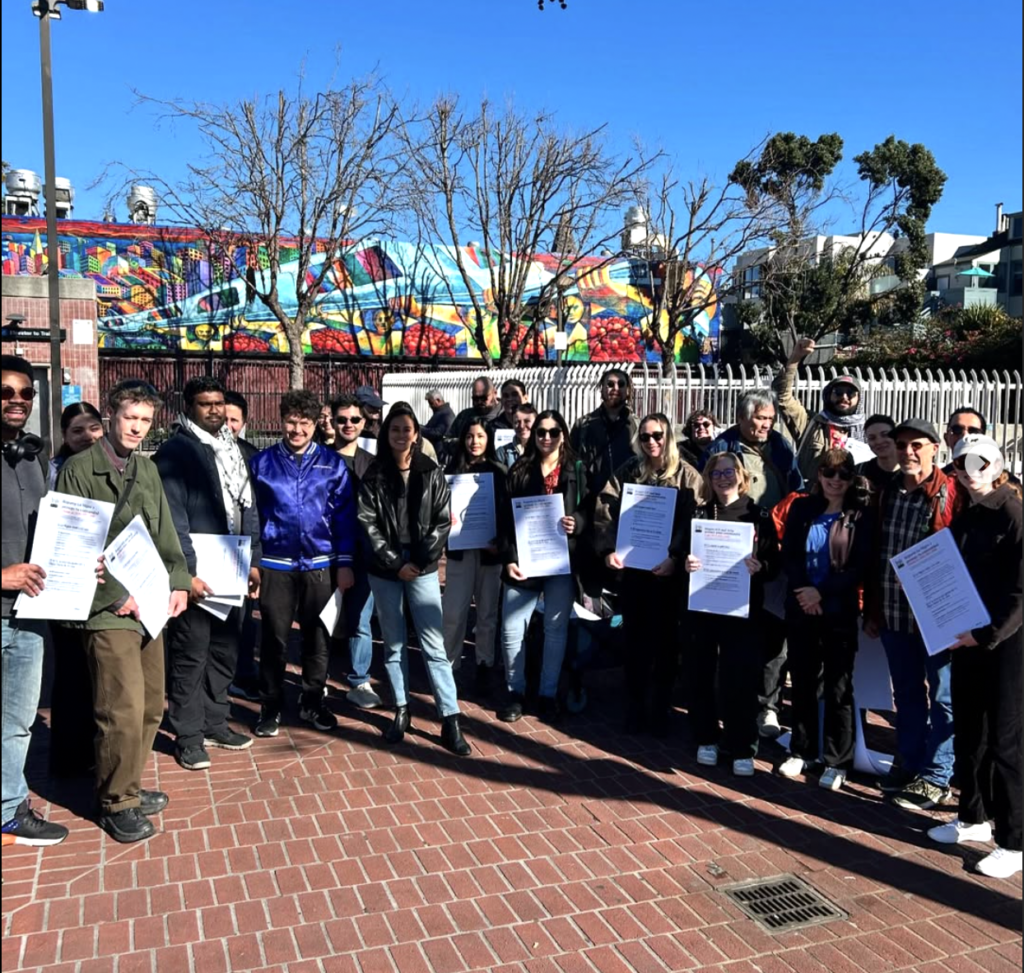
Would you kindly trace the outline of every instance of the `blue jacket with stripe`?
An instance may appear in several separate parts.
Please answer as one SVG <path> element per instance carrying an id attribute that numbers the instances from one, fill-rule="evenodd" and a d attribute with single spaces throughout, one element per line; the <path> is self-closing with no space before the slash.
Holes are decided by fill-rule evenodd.
<path id="1" fill-rule="evenodd" d="M 301 456 L 294 454 L 280 442 L 252 456 L 250 468 L 261 525 L 261 567 L 284 571 L 308 571 L 336 566 L 351 566 L 357 543 L 356 507 L 353 486 L 342 456 L 314 441 Z"/>

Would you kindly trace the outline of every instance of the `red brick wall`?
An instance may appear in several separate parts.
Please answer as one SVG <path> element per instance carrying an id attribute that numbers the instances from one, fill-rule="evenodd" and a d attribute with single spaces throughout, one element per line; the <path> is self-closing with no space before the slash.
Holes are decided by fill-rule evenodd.
<path id="1" fill-rule="evenodd" d="M 72 299 L 61 299 L 61 327 L 66 328 L 67 336 L 62 345 L 62 368 L 71 369 L 71 385 L 81 385 L 83 400 L 99 406 L 99 372 L 96 333 L 96 300 Z M 45 298 L 12 296 L 4 294 L 2 300 L 2 316 L 6 322 L 7 315 L 16 314 L 25 316 L 24 327 L 49 328 L 48 302 Z M 21 346 L 24 357 L 32 363 L 49 364 L 49 342 L 24 342 Z M 89 344 L 73 344 L 72 323 L 73 319 L 87 319 L 93 322 L 93 337 Z M 15 354 L 15 342 L 5 341 L 1 343 L 3 354 Z"/>

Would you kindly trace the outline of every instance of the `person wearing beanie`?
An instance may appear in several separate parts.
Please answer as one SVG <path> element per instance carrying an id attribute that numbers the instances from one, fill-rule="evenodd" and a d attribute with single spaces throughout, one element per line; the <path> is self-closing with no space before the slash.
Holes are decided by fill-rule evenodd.
<path id="1" fill-rule="evenodd" d="M 802 338 L 797 341 L 787 361 L 774 380 L 773 388 L 777 396 L 779 408 L 792 435 L 798 443 L 797 458 L 801 473 L 807 481 L 814 482 L 819 459 L 826 451 L 833 449 L 850 449 L 850 441 L 864 442 L 865 417 L 861 408 L 862 392 L 859 382 L 852 375 L 840 375 L 830 381 L 822 391 L 822 408 L 816 415 L 810 415 L 793 393 L 798 368 L 803 359 L 815 350 L 814 339 Z M 867 448 L 857 451 L 866 455 Z"/>
<path id="2" fill-rule="evenodd" d="M 998 445 L 986 435 L 966 434 L 955 445 L 953 463 L 956 478 L 970 501 L 950 526 L 964 562 L 990 617 L 990 624 L 961 634 L 952 649 L 952 701 L 956 722 L 954 749 L 956 774 L 960 788 L 957 818 L 928 830 L 929 837 L 942 844 L 995 841 L 995 848 L 974 865 L 978 872 L 989 877 L 1008 878 L 1022 871 L 1021 695 L 1024 636 L 1022 629 L 1022 511 L 1020 490 L 1009 480 Z"/>

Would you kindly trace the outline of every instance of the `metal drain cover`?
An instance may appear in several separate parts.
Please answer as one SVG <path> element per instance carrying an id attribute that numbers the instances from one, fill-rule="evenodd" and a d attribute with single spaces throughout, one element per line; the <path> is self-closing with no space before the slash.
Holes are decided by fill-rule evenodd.
<path id="1" fill-rule="evenodd" d="M 847 913 L 829 901 L 804 881 L 792 875 L 781 875 L 773 878 L 751 881 L 718 889 L 729 898 L 749 917 L 754 920 L 768 932 L 775 933 L 848 918 Z"/>

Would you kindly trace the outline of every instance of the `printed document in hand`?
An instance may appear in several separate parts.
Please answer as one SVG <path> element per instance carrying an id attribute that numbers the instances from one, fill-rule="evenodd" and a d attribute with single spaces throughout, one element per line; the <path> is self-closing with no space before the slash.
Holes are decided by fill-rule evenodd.
<path id="1" fill-rule="evenodd" d="M 148 530 L 140 515 L 136 515 L 104 552 L 106 568 L 116 578 L 135 600 L 139 609 L 140 620 L 152 639 L 158 637 L 168 621 L 170 592 L 169 574 Z"/>
<path id="2" fill-rule="evenodd" d="M 447 476 L 451 497 L 451 531 L 449 535 L 448 545 L 450 550 L 472 550 L 485 548 L 495 540 L 497 536 L 493 475 L 489 473 L 467 473 Z"/>
<path id="3" fill-rule="evenodd" d="M 246 596 L 248 589 L 248 578 L 251 555 L 251 540 L 250 536 L 191 533 L 190 537 L 197 560 L 196 576 L 201 579 L 212 589 L 214 597 L 227 596 Z"/>
<path id="4" fill-rule="evenodd" d="M 754 524 L 695 519 L 691 525 L 691 554 L 701 561 L 702 568 L 689 574 L 689 610 L 746 618 L 750 616 L 750 574 L 744 560 L 752 555 L 754 536 Z"/>
<path id="5" fill-rule="evenodd" d="M 560 493 L 542 496 L 514 498 L 512 503 L 519 561 L 518 566 L 527 578 L 566 575 L 571 573 L 567 536 L 561 524 L 561 519 L 565 516 L 563 498 Z"/>
<path id="6" fill-rule="evenodd" d="M 515 436 L 514 430 L 508 429 L 493 429 L 495 450 L 499 450 L 504 446 L 514 442 Z"/>
<path id="7" fill-rule="evenodd" d="M 623 485 L 616 545 L 616 551 L 626 567 L 650 571 L 668 557 L 668 547 L 672 532 L 678 491 L 674 489 L 633 483 Z"/>
<path id="8" fill-rule="evenodd" d="M 956 643 L 958 635 L 990 624 L 991 619 L 968 572 L 950 531 L 944 528 L 890 559 L 916 620 L 928 653 L 933 656 Z"/>
<path id="9" fill-rule="evenodd" d="M 18 618 L 70 621 L 84 621 L 88 619 L 97 586 L 96 571 L 98 558 L 102 555 L 115 504 L 50 491 L 40 502 L 30 560 L 46 572 L 43 590 L 35 598 L 21 592 L 13 607 Z"/>

